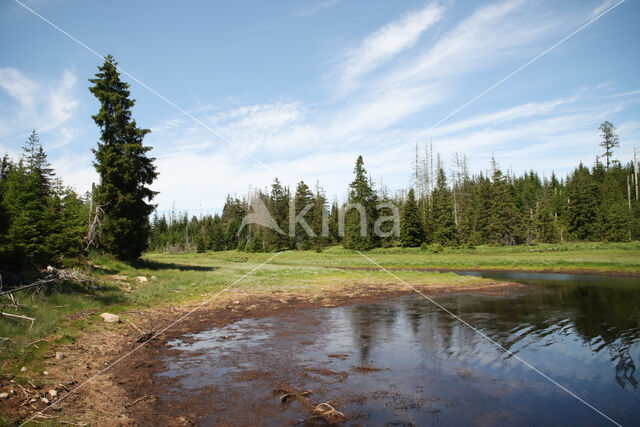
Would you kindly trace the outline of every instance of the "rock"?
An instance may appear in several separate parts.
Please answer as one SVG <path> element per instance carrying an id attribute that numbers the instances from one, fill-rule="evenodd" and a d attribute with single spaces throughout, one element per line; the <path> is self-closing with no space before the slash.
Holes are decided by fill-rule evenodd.
<path id="1" fill-rule="evenodd" d="M 234 301 L 233 300 L 233 304 L 237 305 L 240 304 L 240 301 L 238 300 Z"/>
<path id="2" fill-rule="evenodd" d="M 48 399 L 44 397 L 40 399 L 42 400 L 41 401 L 46 404 L 50 403 L 49 402 L 49 399 Z"/>
<path id="3" fill-rule="evenodd" d="M 4 393 L 0 393 L 0 399 L 4 399 L 8 398 L 9 394 L 6 392 L 2 392 Z"/>
<path id="4" fill-rule="evenodd" d="M 155 280 L 153 281 L 157 280 L 157 278 L 154 274 L 152 277 L 151 275 L 151 280 Z"/>
<path id="5" fill-rule="evenodd" d="M 64 353 L 60 352 L 56 352 L 55 354 L 55 358 L 59 360 L 61 360 L 65 358 L 67 356 Z"/>
<path id="6" fill-rule="evenodd" d="M 144 283 L 148 282 L 148 279 L 144 276 L 137 276 L 137 281 L 140 283 Z"/>
<path id="7" fill-rule="evenodd" d="M 52 389 L 48 391 L 48 394 L 53 398 L 57 396 L 57 391 L 58 390 Z"/>
<path id="8" fill-rule="evenodd" d="M 28 369 L 27 368 L 23 366 L 20 370 L 20 371 L 24 373 L 25 371 L 26 373 Z"/>
<path id="9" fill-rule="evenodd" d="M 43 371 L 43 373 L 42 374 L 46 376 L 50 374 L 49 373 L 48 371 Z"/>
<path id="10" fill-rule="evenodd" d="M 106 313 L 106 312 L 100 315 L 100 317 L 102 317 L 105 322 L 110 323 L 118 323 L 121 321 L 120 320 L 119 316 L 110 313 Z"/>

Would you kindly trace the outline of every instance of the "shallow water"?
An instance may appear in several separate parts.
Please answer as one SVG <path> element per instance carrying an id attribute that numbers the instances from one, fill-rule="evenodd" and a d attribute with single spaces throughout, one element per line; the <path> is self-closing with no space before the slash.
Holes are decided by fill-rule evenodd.
<path id="1" fill-rule="evenodd" d="M 380 303 L 297 311 L 256 319 L 246 319 L 170 343 L 175 350 L 165 359 L 168 369 L 157 378 L 164 389 L 161 397 L 167 412 L 177 416 L 188 411 L 202 424 L 235 423 L 283 424 L 310 420 L 298 402 L 281 405 L 272 388 L 280 382 L 312 390 L 312 403 L 331 401 L 355 424 L 480 425 L 514 424 L 527 425 L 610 425 L 608 420 L 421 296 L 396 297 Z M 599 276 L 510 273 L 482 273 L 483 276 L 530 284 L 504 296 L 454 295 L 434 299 L 483 333 L 620 424 L 633 426 L 640 418 L 640 394 L 636 364 L 640 363 L 640 280 Z"/>

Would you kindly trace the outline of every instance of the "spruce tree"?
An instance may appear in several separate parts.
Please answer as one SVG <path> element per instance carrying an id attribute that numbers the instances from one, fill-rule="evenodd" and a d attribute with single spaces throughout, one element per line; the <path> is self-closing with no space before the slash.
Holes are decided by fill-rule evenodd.
<path id="1" fill-rule="evenodd" d="M 350 185 L 350 190 L 348 200 L 348 204 L 360 206 L 363 210 L 364 218 L 361 218 L 361 215 L 356 208 L 350 208 L 345 214 L 345 233 L 343 241 L 343 246 L 348 249 L 367 250 L 376 246 L 378 241 L 373 231 L 373 227 L 377 218 L 377 195 L 372 182 L 368 176 L 364 166 L 363 156 L 359 156 L 354 167 L 354 180 Z M 365 221 L 364 233 L 362 232 L 361 221 Z"/>
<path id="2" fill-rule="evenodd" d="M 438 243 L 444 246 L 454 246 L 458 244 L 458 235 L 454 216 L 452 196 L 451 192 L 447 186 L 445 173 L 443 169 L 439 167 L 436 185 L 432 195 L 433 200 L 432 205 L 433 237 L 434 243 Z"/>
<path id="3" fill-rule="evenodd" d="M 516 205 L 509 187 L 508 177 L 503 175 L 497 167 L 495 166 L 491 183 L 491 194 L 489 215 L 486 234 L 488 243 L 503 245 L 513 245 L 522 243 L 522 234 L 523 223 L 521 211 L 517 209 Z"/>
<path id="4" fill-rule="evenodd" d="M 157 176 L 156 168 L 153 163 L 155 159 L 147 156 L 152 147 L 143 146 L 143 139 L 151 130 L 138 128 L 136 122 L 132 117 L 132 109 L 136 100 L 130 99 L 129 84 L 121 81 L 114 58 L 109 54 L 93 79 L 88 80 L 94 85 L 88 89 L 100 101 L 100 111 L 92 117 L 101 131 L 100 141 L 97 148 L 93 150 L 95 157 L 94 165 L 100 177 L 100 182 L 95 191 L 95 203 L 101 206 L 105 213 L 105 217 L 102 223 L 100 244 L 103 249 L 125 260 L 135 260 L 147 247 L 150 234 L 149 216 L 156 207 L 150 203 L 156 194 L 149 187 Z"/>
<path id="5" fill-rule="evenodd" d="M 606 160 L 606 169 L 608 170 L 610 166 L 611 162 L 611 158 L 613 154 L 613 148 L 617 148 L 619 145 L 619 138 L 616 132 L 616 129 L 614 125 L 608 121 L 604 121 L 599 127 L 601 134 L 602 140 L 600 146 L 604 148 L 605 152 L 601 155 L 604 156 Z"/>
<path id="6" fill-rule="evenodd" d="M 568 230 L 571 235 L 578 240 L 594 240 L 596 237 L 596 226 L 598 205 L 597 194 L 597 187 L 588 169 L 581 162 L 571 175 L 567 184 L 568 197 L 567 220 Z"/>
<path id="7" fill-rule="evenodd" d="M 600 189 L 600 198 L 601 202 L 598 211 L 598 219 L 597 221 L 600 240 L 617 242 L 629 240 L 632 221 L 632 213 L 628 208 L 627 201 L 618 188 L 614 178 L 610 172 L 605 177 L 604 181 Z"/>
<path id="8" fill-rule="evenodd" d="M 289 189 L 283 186 L 277 178 L 275 178 L 272 187 L 267 206 L 270 214 L 280 229 L 280 231 L 273 229 L 266 230 L 264 240 L 269 251 L 280 251 L 289 249 L 291 246 L 291 240 L 288 234 L 289 228 L 289 208 L 290 194 Z"/>
<path id="9" fill-rule="evenodd" d="M 294 197 L 295 211 L 294 217 L 300 214 L 303 210 L 307 210 L 302 216 L 302 220 L 311 228 L 314 223 L 313 217 L 314 211 L 314 196 L 307 184 L 300 180 L 296 188 L 296 192 Z M 315 230 L 311 229 L 316 236 L 310 235 L 301 222 L 297 222 L 295 225 L 294 245 L 296 249 L 301 249 L 306 250 L 311 248 L 312 243 L 317 235 Z"/>
<path id="10" fill-rule="evenodd" d="M 408 193 L 406 202 L 403 207 L 400 226 L 400 238 L 402 246 L 407 247 L 419 247 L 424 240 L 423 229 L 417 204 L 415 198 L 414 190 L 412 187 Z"/>

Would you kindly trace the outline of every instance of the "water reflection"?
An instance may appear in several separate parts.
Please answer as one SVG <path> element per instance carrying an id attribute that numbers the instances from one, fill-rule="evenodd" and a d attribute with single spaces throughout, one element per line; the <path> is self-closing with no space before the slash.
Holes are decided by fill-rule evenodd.
<path id="1" fill-rule="evenodd" d="M 187 407 L 198 407 L 198 422 L 204 424 L 255 423 L 257 413 L 263 414 L 263 423 L 277 425 L 297 423 L 303 414 L 296 405 L 283 407 L 273 395 L 274 384 L 286 383 L 313 390 L 315 402 L 335 401 L 355 424 L 409 424 L 432 425 L 471 424 L 491 425 L 504 424 L 536 425 L 607 424 L 607 420 L 419 295 L 387 299 L 380 303 L 287 312 L 265 318 L 249 318 L 171 343 L 178 353 L 167 356 L 167 371 L 158 379 L 168 387 L 161 399 L 166 411 L 179 417 Z M 640 417 L 638 389 L 640 280 L 563 275 L 557 276 L 495 274 L 492 278 L 531 284 L 505 296 L 453 295 L 437 298 L 437 302 L 622 424 L 635 424 Z"/>

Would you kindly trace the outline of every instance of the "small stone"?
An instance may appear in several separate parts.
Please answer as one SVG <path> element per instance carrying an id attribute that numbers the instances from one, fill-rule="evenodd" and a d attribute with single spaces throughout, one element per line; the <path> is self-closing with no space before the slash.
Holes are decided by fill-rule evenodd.
<path id="1" fill-rule="evenodd" d="M 145 283 L 149 280 L 144 276 L 137 276 L 137 281 L 140 283 Z"/>
<path id="2" fill-rule="evenodd" d="M 41 401 L 46 404 L 50 403 L 49 402 L 49 399 L 48 399 L 44 397 L 40 399 L 42 400 Z"/>
<path id="3" fill-rule="evenodd" d="M 49 373 L 48 371 L 43 371 L 43 373 L 42 374 L 46 376 L 50 374 Z"/>
<path id="4" fill-rule="evenodd" d="M 4 399 L 8 398 L 9 394 L 6 392 L 2 392 L 4 393 L 0 393 L 0 399 Z"/>
<path id="5" fill-rule="evenodd" d="M 120 320 L 119 316 L 110 313 L 106 313 L 106 312 L 100 315 L 100 317 L 102 317 L 105 322 L 110 323 L 118 323 L 121 321 Z"/>
<path id="6" fill-rule="evenodd" d="M 24 373 L 25 371 L 26 373 L 28 369 L 27 368 L 23 366 L 20 370 L 20 371 Z"/>
<path id="7" fill-rule="evenodd" d="M 48 394 L 53 398 L 57 396 L 57 391 L 58 390 L 52 389 L 48 391 Z"/>
<path id="8" fill-rule="evenodd" d="M 151 280 L 155 280 L 153 281 L 157 280 L 157 278 L 154 274 L 152 277 L 151 275 Z"/>
<path id="9" fill-rule="evenodd" d="M 65 358 L 67 356 L 62 352 L 56 352 L 55 354 L 55 358 L 59 360 L 61 360 Z"/>
<path id="10" fill-rule="evenodd" d="M 239 304 L 241 303 L 239 302 L 241 301 L 237 300 L 232 303 L 236 305 Z"/>

